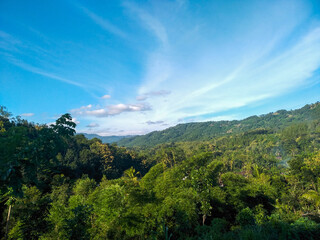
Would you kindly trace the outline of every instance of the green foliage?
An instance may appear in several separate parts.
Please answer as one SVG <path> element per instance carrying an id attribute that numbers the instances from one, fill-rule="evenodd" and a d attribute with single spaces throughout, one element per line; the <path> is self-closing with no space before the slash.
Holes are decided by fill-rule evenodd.
<path id="1" fill-rule="evenodd" d="M 236 221 L 241 227 L 253 225 L 255 224 L 255 220 L 254 215 L 251 209 L 247 207 L 241 210 L 236 217 Z"/>
<path id="2" fill-rule="evenodd" d="M 319 102 L 294 111 L 280 111 L 258 117 L 254 116 L 241 121 L 221 122 L 181 125 L 163 132 L 154 133 L 147 136 L 149 143 L 167 142 L 165 144 L 131 150 L 116 145 L 104 144 L 97 138 L 89 140 L 82 135 L 74 135 L 74 124 L 69 114 L 62 115 L 53 126 L 37 125 L 18 118 L 11 118 L 4 108 L 0 108 L 0 208 L 2 219 L 1 235 L 5 236 L 5 226 L 8 225 L 8 239 L 190 239 L 317 239 L 320 234 L 320 196 L 320 140 Z"/>
<path id="3" fill-rule="evenodd" d="M 54 131 L 58 133 L 59 135 L 64 136 L 73 136 L 75 133 L 76 122 L 75 124 L 72 120 L 71 114 L 67 113 L 63 115 L 60 118 L 56 120 L 55 124 L 51 125 Z"/>
<path id="4" fill-rule="evenodd" d="M 17 221 L 17 222 L 14 226 L 10 231 L 8 235 L 8 239 L 13 240 L 23 240 L 24 238 L 23 227 L 23 223 L 21 221 Z"/>

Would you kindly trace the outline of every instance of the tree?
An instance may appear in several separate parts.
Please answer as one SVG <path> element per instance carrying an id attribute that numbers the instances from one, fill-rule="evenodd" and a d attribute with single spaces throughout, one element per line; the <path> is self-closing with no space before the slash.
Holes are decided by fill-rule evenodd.
<path id="1" fill-rule="evenodd" d="M 66 113 L 59 118 L 57 119 L 55 124 L 51 124 L 51 126 L 55 132 L 62 136 L 64 136 L 69 137 L 74 135 L 76 131 L 75 132 L 76 123 L 73 122 L 72 119 L 71 115 L 68 113 Z"/>

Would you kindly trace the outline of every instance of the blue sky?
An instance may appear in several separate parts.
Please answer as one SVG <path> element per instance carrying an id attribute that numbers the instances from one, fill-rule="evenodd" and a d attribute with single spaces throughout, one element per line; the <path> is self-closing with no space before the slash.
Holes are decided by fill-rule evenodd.
<path id="1" fill-rule="evenodd" d="M 229 0 L 200 1 L 174 0 L 142 1 L 123 1 L 119 0 L 97 1 L 1 0 L 0 5 L 0 105 L 6 106 L 10 112 L 37 123 L 52 123 L 63 113 L 70 112 L 78 125 L 76 131 L 109 135 L 143 134 L 155 130 L 160 130 L 183 122 L 198 121 L 242 119 L 251 115 L 257 115 L 281 109 L 295 109 L 320 100 L 320 0 L 235 1 Z"/>

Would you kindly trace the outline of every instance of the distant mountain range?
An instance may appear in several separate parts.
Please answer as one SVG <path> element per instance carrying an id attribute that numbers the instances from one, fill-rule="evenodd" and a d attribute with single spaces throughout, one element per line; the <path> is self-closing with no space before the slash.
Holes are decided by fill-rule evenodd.
<path id="1" fill-rule="evenodd" d="M 242 120 L 224 121 L 217 121 L 201 122 L 181 124 L 161 131 L 155 131 L 145 135 L 122 138 L 116 142 L 120 146 L 132 147 L 139 146 L 154 146 L 158 144 L 173 142 L 194 141 L 202 141 L 209 140 L 215 137 L 225 135 L 245 132 L 256 129 L 272 131 L 277 131 L 291 124 L 315 120 L 320 120 L 320 102 L 313 104 L 309 104 L 299 109 L 290 111 L 284 110 L 279 110 L 279 111 L 258 116 L 252 116 Z"/>
<path id="2" fill-rule="evenodd" d="M 79 134 L 83 134 L 86 138 L 91 139 L 96 138 L 101 139 L 103 143 L 113 143 L 125 138 L 134 137 L 133 135 L 123 136 L 101 136 L 97 134 L 77 133 Z"/>

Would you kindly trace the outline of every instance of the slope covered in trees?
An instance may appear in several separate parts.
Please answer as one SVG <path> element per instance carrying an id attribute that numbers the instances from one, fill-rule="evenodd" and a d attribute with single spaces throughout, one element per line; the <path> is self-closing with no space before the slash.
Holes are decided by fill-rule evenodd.
<path id="1" fill-rule="evenodd" d="M 231 135 L 236 133 L 240 133 L 259 128 L 264 128 L 268 130 L 276 131 L 290 125 L 290 124 L 315 120 L 320 118 L 320 103 L 318 102 L 314 104 L 307 105 L 300 109 L 288 111 L 284 110 L 280 110 L 274 113 L 271 113 L 259 116 L 252 116 L 245 119 L 244 120 L 199 122 L 194 123 L 180 124 L 174 127 L 169 128 L 162 131 L 155 131 L 145 135 L 122 139 L 118 141 L 118 145 L 129 147 L 138 146 L 152 146 L 163 143 L 186 141 L 202 141 L 209 140 L 222 135 Z"/>
<path id="2" fill-rule="evenodd" d="M 98 139 L 87 140 L 83 135 L 74 135 L 74 125 L 69 114 L 63 115 L 51 126 L 33 124 L 21 119 L 13 118 L 2 108 L 0 119 L 0 154 L 1 172 L 0 187 L 2 226 L 0 235 L 5 239 L 173 239 L 205 240 L 222 239 L 319 239 L 320 232 L 320 118 L 303 114 L 304 118 L 296 122 L 279 127 L 275 132 L 259 128 L 215 137 L 205 141 L 186 141 L 161 144 L 146 148 L 138 148 L 134 151 L 114 145 L 104 144 Z M 310 105 L 304 110 L 309 111 L 311 106 L 318 107 L 318 105 Z"/>

